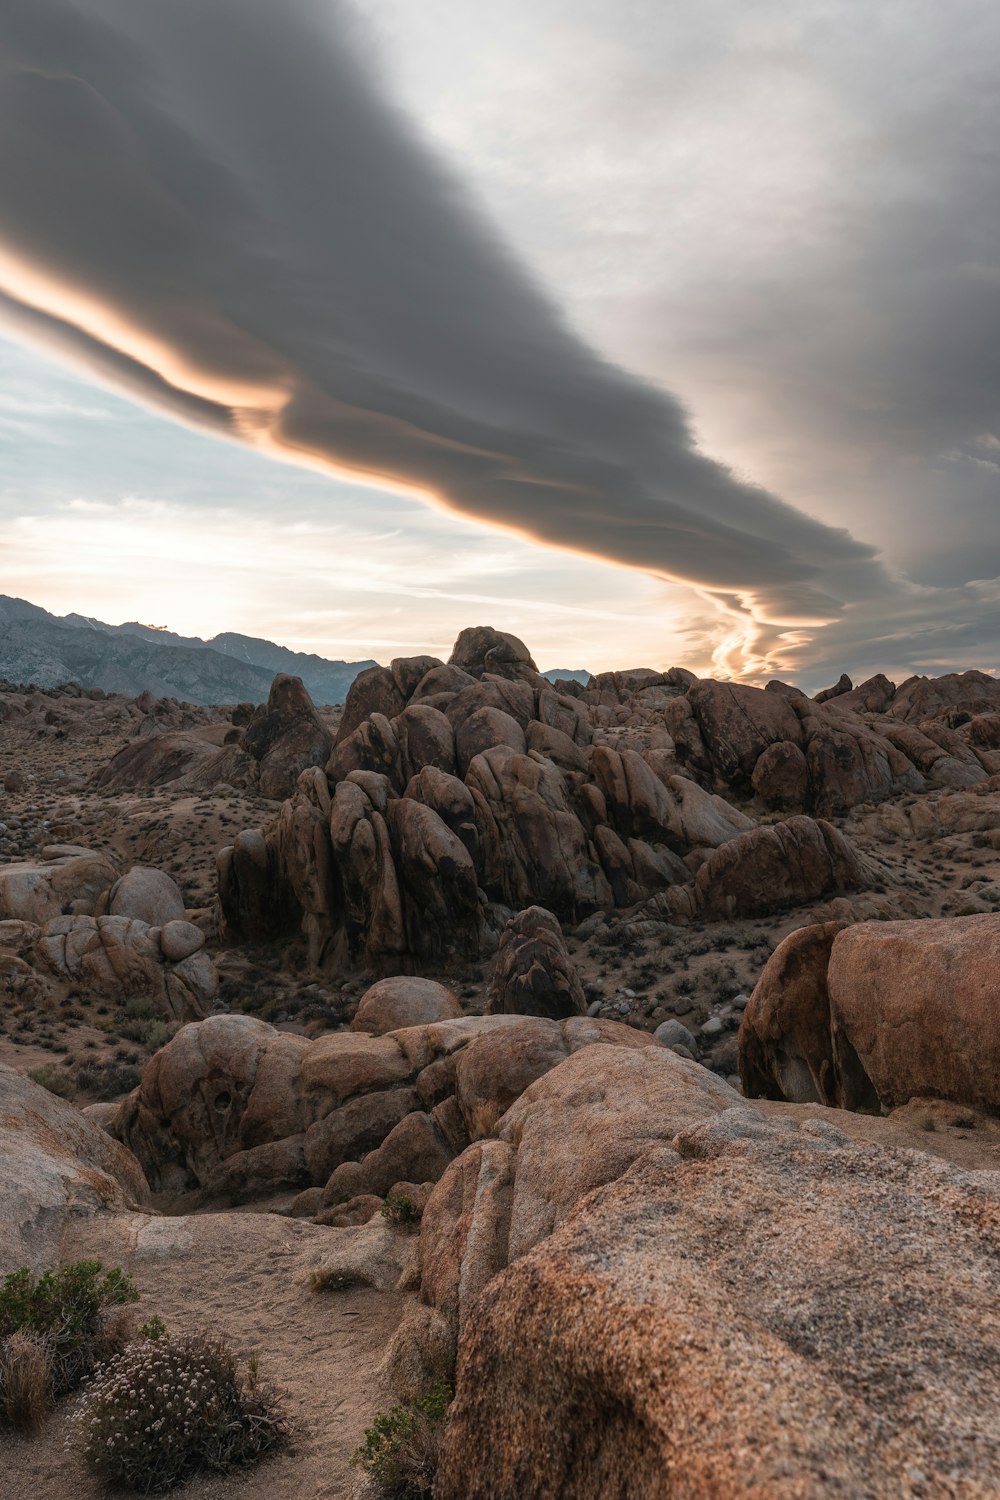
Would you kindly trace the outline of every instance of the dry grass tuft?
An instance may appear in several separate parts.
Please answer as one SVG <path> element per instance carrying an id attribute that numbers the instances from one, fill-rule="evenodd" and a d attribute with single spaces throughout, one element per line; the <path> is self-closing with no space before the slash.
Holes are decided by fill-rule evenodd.
<path id="1" fill-rule="evenodd" d="M 16 1331 L 0 1342 L 0 1412 L 5 1423 L 22 1431 L 34 1431 L 41 1425 L 51 1405 L 54 1376 L 53 1354 L 50 1340 L 43 1334 Z"/>

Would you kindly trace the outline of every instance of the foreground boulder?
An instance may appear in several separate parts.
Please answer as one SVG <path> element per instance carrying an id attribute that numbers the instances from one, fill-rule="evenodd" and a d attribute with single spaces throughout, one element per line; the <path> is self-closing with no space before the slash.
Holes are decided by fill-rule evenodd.
<path id="1" fill-rule="evenodd" d="M 559 1019 L 586 1013 L 586 1001 L 581 982 L 566 947 L 559 924 L 549 911 L 533 905 L 510 919 L 501 937 L 493 979 L 486 1007 L 486 1014 L 523 1014 Z"/>
<path id="2" fill-rule="evenodd" d="M 1000 914 L 921 921 L 862 923 L 840 930 L 834 923 L 793 933 L 772 954 L 744 1014 L 739 1037 L 741 1075 L 747 1095 L 856 1108 L 891 1108 L 913 1097 L 934 1096 L 1000 1112 Z"/>
<path id="3" fill-rule="evenodd" d="M 69 1216 L 121 1209 L 144 1202 L 149 1192 L 141 1170 L 131 1153 L 81 1114 L 78 1109 L 12 1069 L 0 1064 L 0 1278 L 25 1264 L 38 1271 L 58 1261 L 60 1236 Z"/>
<path id="4" fill-rule="evenodd" d="M 464 1323 L 454 1402 L 435 1494 L 442 1500 L 495 1500 L 521 1494 L 536 1500 L 801 1500 L 805 1497 L 985 1496 L 995 1494 L 1000 1445 L 996 1416 L 1000 1399 L 1000 1201 L 991 1175 L 965 1173 L 915 1153 L 857 1147 L 825 1121 L 796 1126 L 734 1108 L 646 1152 L 615 1181 L 585 1197 L 551 1235 L 487 1284 Z"/>
<path id="5" fill-rule="evenodd" d="M 628 1035 L 625 1027 L 606 1034 L 611 1046 L 581 1049 L 534 1080 L 506 1112 L 493 1137 L 475 1144 L 451 1165 L 425 1208 L 421 1238 L 421 1301 L 443 1318 L 454 1341 L 479 1293 L 492 1276 L 547 1237 L 586 1193 L 620 1176 L 645 1149 L 740 1102 L 738 1094 L 716 1076 L 660 1046 L 614 1045 Z"/>

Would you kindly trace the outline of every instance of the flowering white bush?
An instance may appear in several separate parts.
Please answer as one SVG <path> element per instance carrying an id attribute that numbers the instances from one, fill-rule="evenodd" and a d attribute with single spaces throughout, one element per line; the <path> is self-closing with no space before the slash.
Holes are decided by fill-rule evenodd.
<path id="1" fill-rule="evenodd" d="M 254 1359 L 241 1366 L 222 1341 L 202 1335 L 146 1338 L 132 1344 L 102 1367 L 83 1399 L 74 1420 L 73 1445 L 81 1447 L 85 1461 L 106 1482 L 146 1494 L 171 1488 L 200 1470 L 224 1471 L 251 1463 L 287 1437 L 287 1426 L 275 1390 L 260 1379 Z"/>

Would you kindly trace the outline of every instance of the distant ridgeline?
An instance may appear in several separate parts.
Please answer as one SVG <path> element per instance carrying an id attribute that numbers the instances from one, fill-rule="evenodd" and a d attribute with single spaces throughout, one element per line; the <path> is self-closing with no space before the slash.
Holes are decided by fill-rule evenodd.
<path id="1" fill-rule="evenodd" d="M 233 633 L 223 633 L 207 641 L 132 622 L 116 626 L 76 614 L 58 617 L 26 601 L 0 595 L 0 679 L 49 688 L 72 680 L 84 687 L 136 696 L 145 691 L 198 704 L 266 701 L 274 674 L 281 672 L 300 676 L 314 702 L 324 704 L 342 703 L 355 676 L 376 662 L 328 660 L 315 654 L 296 652 L 269 641 Z"/>
<path id="2" fill-rule="evenodd" d="M 371 659 L 349 662 L 291 650 L 264 639 L 226 632 L 207 640 L 179 635 L 165 628 L 130 622 L 117 626 L 74 613 L 60 618 L 24 600 L 0 595 L 0 679 L 47 688 L 73 681 L 84 687 L 136 696 L 145 691 L 197 704 L 265 702 L 274 676 L 282 672 L 300 677 L 315 704 L 342 704 L 356 675 L 378 664 Z M 543 674 L 549 681 L 574 680 L 586 685 L 591 673 L 582 669 L 553 669 Z"/>

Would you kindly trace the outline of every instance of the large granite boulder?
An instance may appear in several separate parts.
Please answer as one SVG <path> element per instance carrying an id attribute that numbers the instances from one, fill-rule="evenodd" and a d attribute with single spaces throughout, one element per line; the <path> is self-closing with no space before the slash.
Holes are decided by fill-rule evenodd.
<path id="1" fill-rule="evenodd" d="M 158 868 L 136 865 L 110 887 L 106 904 L 106 914 L 138 920 L 149 926 L 161 927 L 165 924 L 186 917 L 183 897 L 175 881 L 165 872 Z"/>
<path id="2" fill-rule="evenodd" d="M 438 982 L 423 978 L 400 976 L 379 980 L 362 995 L 350 1029 L 378 1036 L 403 1028 L 459 1018 L 463 1015 L 461 1006 L 454 992 Z"/>
<path id="3" fill-rule="evenodd" d="M 7 1066 L 0 1064 L 0 1278 L 26 1264 L 37 1272 L 59 1261 L 60 1236 L 70 1217 L 133 1207 L 146 1201 L 149 1191 L 140 1167 L 129 1151 L 80 1113 L 78 1109 Z"/>
<path id="4" fill-rule="evenodd" d="M 890 1108 L 914 1097 L 933 1096 L 954 1100 L 995 1112 L 1000 1110 L 1000 914 L 930 920 L 860 923 L 838 932 L 833 924 L 794 933 L 772 955 L 746 1009 L 740 1031 L 740 1069 L 747 1094 L 850 1108 Z"/>
<path id="5" fill-rule="evenodd" d="M 0 920 L 18 920 L 41 924 L 65 912 L 94 913 L 101 895 L 118 879 L 118 871 L 105 855 L 74 846 L 53 845 L 42 849 L 40 859 L 14 862 L 0 867 Z"/>
<path id="6" fill-rule="evenodd" d="M 916 1153 L 856 1146 L 827 1122 L 765 1121 L 747 1109 L 731 1109 L 681 1131 L 671 1144 L 651 1145 L 582 1200 L 502 1274 L 487 1275 L 478 1296 L 466 1297 L 453 1406 L 435 1492 L 443 1500 L 489 1500 L 520 1494 L 543 1500 L 699 1500 L 801 1500 L 805 1497 L 985 1496 L 994 1493 L 1000 1446 L 996 1415 L 1000 1397 L 1000 1197 L 993 1174 L 966 1173 Z"/>

